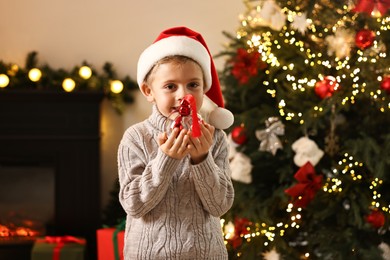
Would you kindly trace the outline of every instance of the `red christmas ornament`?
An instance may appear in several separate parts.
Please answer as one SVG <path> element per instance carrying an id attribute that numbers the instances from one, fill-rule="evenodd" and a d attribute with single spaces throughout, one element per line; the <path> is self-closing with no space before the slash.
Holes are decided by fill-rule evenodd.
<path id="1" fill-rule="evenodd" d="M 234 127 L 231 133 L 232 140 L 236 143 L 240 145 L 244 144 L 246 142 L 248 138 L 247 136 L 245 127 L 243 125 L 239 125 L 241 126 Z"/>
<path id="2" fill-rule="evenodd" d="M 316 95 L 320 97 L 322 99 L 327 98 L 332 96 L 335 91 L 339 88 L 339 85 L 336 79 L 332 76 L 326 76 L 322 81 L 318 81 L 315 85 L 314 92 L 315 90 Z"/>
<path id="3" fill-rule="evenodd" d="M 381 89 L 385 90 L 387 93 L 388 94 L 390 95 L 390 76 L 385 76 L 381 83 L 380 88 L 381 86 Z"/>
<path id="4" fill-rule="evenodd" d="M 368 29 L 363 29 L 359 31 L 358 31 L 355 36 L 355 43 L 357 47 L 363 50 L 366 49 L 372 45 L 375 39 L 375 33 L 372 31 Z"/>
<path id="5" fill-rule="evenodd" d="M 181 130 L 185 128 L 187 129 L 191 129 L 193 137 L 197 137 L 201 136 L 200 125 L 198 116 L 197 111 L 195 98 L 190 94 L 187 94 L 182 100 L 178 109 L 174 113 L 178 112 L 178 116 L 175 118 L 170 127 L 170 130 L 173 130 L 174 128 L 178 128 Z"/>
<path id="6" fill-rule="evenodd" d="M 382 211 L 376 210 L 372 210 L 370 214 L 366 216 L 366 222 L 370 224 L 375 228 L 379 228 L 383 226 L 384 226 L 385 222 L 385 217 Z"/>

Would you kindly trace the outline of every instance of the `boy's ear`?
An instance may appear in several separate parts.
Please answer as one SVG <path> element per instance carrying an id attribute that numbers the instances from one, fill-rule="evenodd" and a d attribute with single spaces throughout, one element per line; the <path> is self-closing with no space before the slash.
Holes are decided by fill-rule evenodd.
<path id="1" fill-rule="evenodd" d="M 148 102 L 154 102 L 154 97 L 152 91 L 152 90 L 147 84 L 143 83 L 141 87 L 140 88 L 140 89 L 142 93 L 146 98 Z"/>

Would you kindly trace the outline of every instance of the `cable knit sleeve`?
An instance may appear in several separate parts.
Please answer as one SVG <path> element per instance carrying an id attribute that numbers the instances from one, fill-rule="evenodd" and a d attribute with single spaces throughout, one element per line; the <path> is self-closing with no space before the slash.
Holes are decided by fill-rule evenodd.
<path id="1" fill-rule="evenodd" d="M 179 164 L 179 160 L 172 159 L 163 153 L 158 147 L 152 136 L 145 136 L 145 132 L 140 131 L 135 128 L 130 128 L 125 133 L 118 150 L 118 166 L 120 186 L 119 199 L 122 206 L 129 215 L 135 218 L 140 218 L 152 210 L 163 198 L 168 188 L 173 173 Z M 150 159 L 150 153 L 157 155 Z"/>
<path id="2" fill-rule="evenodd" d="M 192 166 L 191 174 L 194 181 L 196 190 L 205 210 L 209 212 L 212 216 L 220 217 L 231 208 L 234 198 L 234 190 L 231 178 L 231 172 L 228 159 L 228 145 L 225 133 L 221 130 L 217 130 L 214 137 L 216 140 L 207 157 L 203 162 Z"/>

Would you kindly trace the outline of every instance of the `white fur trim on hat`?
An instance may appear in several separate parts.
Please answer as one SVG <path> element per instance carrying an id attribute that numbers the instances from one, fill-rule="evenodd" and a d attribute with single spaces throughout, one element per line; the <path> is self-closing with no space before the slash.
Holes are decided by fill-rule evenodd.
<path id="1" fill-rule="evenodd" d="M 157 41 L 144 50 L 140 57 L 138 61 L 137 72 L 137 82 L 139 86 L 141 86 L 147 74 L 158 61 L 165 57 L 175 55 L 180 55 L 189 57 L 198 62 L 202 69 L 204 74 L 206 84 L 205 89 L 206 93 L 209 90 L 212 84 L 211 67 L 210 55 L 204 46 L 200 42 L 188 37 L 184 36 L 171 36 Z"/>

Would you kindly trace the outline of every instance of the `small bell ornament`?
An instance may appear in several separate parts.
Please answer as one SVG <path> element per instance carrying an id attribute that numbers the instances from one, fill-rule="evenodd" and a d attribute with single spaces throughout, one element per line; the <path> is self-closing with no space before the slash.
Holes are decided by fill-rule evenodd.
<path id="1" fill-rule="evenodd" d="M 171 131 L 175 128 L 179 128 L 179 130 L 186 129 L 191 130 L 192 137 L 197 137 L 201 136 L 200 126 L 200 122 L 202 122 L 201 116 L 197 112 L 196 104 L 195 99 L 190 93 L 181 100 L 179 108 L 174 113 L 178 113 L 178 115 L 173 121 L 170 125 L 168 130 Z"/>

